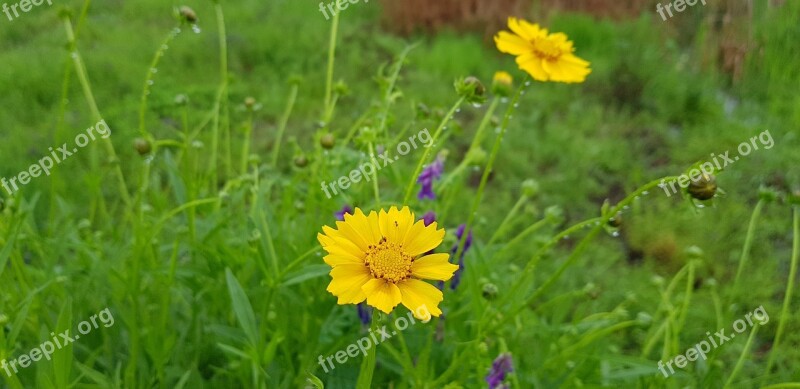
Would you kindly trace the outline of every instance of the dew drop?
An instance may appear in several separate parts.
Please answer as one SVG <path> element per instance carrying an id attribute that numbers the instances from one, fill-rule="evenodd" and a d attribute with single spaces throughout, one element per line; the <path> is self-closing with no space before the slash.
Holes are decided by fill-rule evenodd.
<path id="1" fill-rule="evenodd" d="M 644 195 L 648 195 L 649 193 L 649 191 L 646 191 L 642 192 L 643 197 Z"/>
<path id="2" fill-rule="evenodd" d="M 149 85 L 153 85 L 154 83 L 154 81 L 152 80 L 148 80 L 147 83 Z"/>
<path id="3" fill-rule="evenodd" d="M 629 209 L 631 207 L 627 205 L 626 205 L 622 208 L 625 210 Z"/>
<path id="4" fill-rule="evenodd" d="M 151 67 L 150 72 L 154 74 L 158 72 L 158 69 L 156 68 L 152 68 Z"/>
<path id="5" fill-rule="evenodd" d="M 614 237 L 619 237 L 620 235 L 619 231 L 613 231 L 611 235 Z"/>
<path id="6" fill-rule="evenodd" d="M 459 108 L 455 110 L 456 113 L 460 113 L 461 111 L 461 109 Z"/>
<path id="7" fill-rule="evenodd" d="M 531 82 L 530 81 L 526 81 L 524 85 L 526 86 L 530 86 L 531 84 Z"/>
<path id="8" fill-rule="evenodd" d="M 73 52 L 72 51 L 71 56 L 73 59 L 77 59 L 78 58 L 78 54 L 77 52 Z"/>
<path id="9" fill-rule="evenodd" d="M 161 50 L 167 50 L 169 47 L 166 45 L 162 45 L 161 48 Z"/>
<path id="10" fill-rule="evenodd" d="M 192 25 L 192 29 L 195 34 L 197 34 L 201 33 L 202 30 L 196 25 Z"/>
<path id="11" fill-rule="evenodd" d="M 695 204 L 697 208 L 705 208 L 705 206 L 706 205 L 702 204 L 697 203 L 699 204 Z"/>

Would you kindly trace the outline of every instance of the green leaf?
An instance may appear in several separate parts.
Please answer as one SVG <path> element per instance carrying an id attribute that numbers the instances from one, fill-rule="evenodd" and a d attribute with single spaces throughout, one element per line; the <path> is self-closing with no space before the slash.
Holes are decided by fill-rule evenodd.
<path id="1" fill-rule="evenodd" d="M 245 292 L 237 279 L 233 274 L 229 268 L 226 268 L 226 275 L 227 283 L 234 311 L 238 321 L 253 347 L 256 348 L 259 343 L 259 339 L 255 315 L 250 302 Z"/>
<path id="2" fill-rule="evenodd" d="M 324 385 L 322 381 L 311 373 L 307 372 L 308 378 L 307 376 L 307 381 L 315 387 L 313 388 L 320 389 L 324 389 Z"/>
<path id="3" fill-rule="evenodd" d="M 298 271 L 287 275 L 287 280 L 281 284 L 284 286 L 289 286 L 301 283 L 311 279 L 325 276 L 330 273 L 331 267 L 326 264 L 315 264 L 306 266 Z"/>

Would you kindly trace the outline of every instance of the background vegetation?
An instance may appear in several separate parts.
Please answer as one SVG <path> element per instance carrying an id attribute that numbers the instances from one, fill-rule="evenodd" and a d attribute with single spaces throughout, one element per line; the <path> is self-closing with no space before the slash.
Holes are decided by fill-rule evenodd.
<path id="1" fill-rule="evenodd" d="M 3 192 L 0 249 L 0 359 L 13 359 L 108 306 L 117 324 L 94 331 L 48 361 L 40 361 L 11 378 L 0 373 L 7 387 L 302 387 L 313 374 L 331 388 L 353 388 L 361 363 L 353 360 L 326 374 L 316 362 L 364 336 L 354 306 L 338 306 L 325 288 L 329 279 L 315 235 L 345 203 L 371 210 L 399 203 L 422 152 L 416 151 L 380 177 L 381 204 L 375 204 L 372 185 L 355 185 L 342 196 L 326 199 L 317 182 L 332 181 L 356 166 L 371 145 L 387 145 L 423 128 L 435 129 L 457 98 L 452 82 L 471 74 L 489 85 L 494 71 L 505 70 L 523 80 L 511 57 L 499 54 L 482 30 L 439 28 L 435 34 L 395 35 L 386 31 L 379 2 L 352 4 L 339 19 L 334 73 L 336 106 L 326 122 L 327 59 L 331 27 L 312 2 L 284 0 L 226 2 L 188 1 L 199 17 L 199 34 L 187 26 L 164 48 L 161 43 L 179 23 L 173 15 L 177 3 L 143 0 L 132 2 L 69 2 L 35 9 L 12 22 L 0 17 L 0 177 L 11 177 L 97 121 L 87 104 L 60 12 L 66 3 L 98 109 L 111 128 L 116 160 L 98 142 L 57 167 L 50 177 L 36 179 L 12 197 Z M 514 360 L 512 387 L 722 387 L 742 357 L 733 387 L 754 387 L 800 380 L 800 320 L 796 296 L 784 310 L 794 236 L 788 193 L 798 188 L 799 136 L 800 3 L 756 4 L 747 18 L 737 20 L 745 50 L 737 71 L 726 68 L 723 37 L 708 9 L 697 6 L 665 23 L 654 11 L 615 20 L 568 12 L 541 13 L 541 6 L 521 15 L 567 34 L 594 70 L 584 85 L 532 84 L 515 110 L 476 217 L 462 286 L 445 294 L 444 319 L 411 328 L 400 338 L 379 346 L 373 387 L 481 387 L 493 360 L 501 351 L 510 351 Z M 724 194 L 703 205 L 655 190 L 633 201 L 623 214 L 621 228 L 597 235 L 548 289 L 540 289 L 578 247 L 585 233 L 571 234 L 546 253 L 523 290 L 509 298 L 510 289 L 530 260 L 561 230 L 597 215 L 606 198 L 614 205 L 642 185 L 663 176 L 678 175 L 698 160 L 730 150 L 766 129 L 772 133 L 776 146 L 745 157 L 716 178 Z M 454 175 L 488 106 L 463 105 L 435 150 L 446 151 L 445 174 L 434 201 L 408 203 L 418 215 L 432 209 L 449 233 L 441 252 L 453 246 L 455 227 L 467 221 L 485 161 Z M 656 369 L 658 359 L 669 359 L 763 304 L 771 319 L 749 342 L 743 335 L 716 350 L 708 361 L 695 363 L 666 380 Z M 164 50 L 147 95 L 144 122 L 139 119 L 141 96 L 155 52 Z M 224 10 L 228 70 L 221 70 L 218 11 Z M 297 96 L 276 157 L 274 148 L 295 87 Z M 132 201 L 125 203 L 117 185 L 116 167 L 121 168 Z M 531 177 L 539 183 L 538 194 L 525 196 L 520 184 Z M 133 145 L 137 137 L 150 142 L 151 152 L 141 157 Z M 748 240 L 750 217 L 759 200 L 765 203 Z M 323 150 L 318 140 L 330 132 L 337 147 Z M 481 295 L 487 283 L 499 289 L 493 300 Z M 778 348 L 772 345 L 780 321 L 786 325 Z M 481 145 L 488 153 L 497 132 L 491 130 Z M 734 281 L 744 251 L 749 254 L 740 280 Z M 540 219 L 541 229 L 513 240 Z M 411 369 L 401 351 L 406 345 L 414 358 Z M 253 129 L 248 153 L 242 153 L 249 127 Z M 252 95 L 259 109 L 249 110 L 243 102 Z M 495 114 L 494 130 L 507 106 L 503 103 Z M 213 157 L 215 127 L 219 142 L 216 161 Z M 518 201 L 503 229 L 497 229 Z"/>

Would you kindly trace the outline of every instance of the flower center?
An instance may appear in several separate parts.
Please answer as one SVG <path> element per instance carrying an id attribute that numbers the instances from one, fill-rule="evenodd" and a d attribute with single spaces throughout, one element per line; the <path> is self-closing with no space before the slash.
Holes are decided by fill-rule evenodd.
<path id="1" fill-rule="evenodd" d="M 411 273 L 411 265 L 413 260 L 411 256 L 402 250 L 402 245 L 387 241 L 384 236 L 378 244 L 369 246 L 365 260 L 365 263 L 368 267 L 373 277 L 380 278 L 390 282 L 395 283 L 402 281 L 410 277 Z"/>
<path id="2" fill-rule="evenodd" d="M 558 44 L 547 38 L 536 38 L 531 41 L 533 46 L 533 50 L 536 55 L 542 58 L 552 61 L 556 60 L 564 53 L 558 45 Z"/>

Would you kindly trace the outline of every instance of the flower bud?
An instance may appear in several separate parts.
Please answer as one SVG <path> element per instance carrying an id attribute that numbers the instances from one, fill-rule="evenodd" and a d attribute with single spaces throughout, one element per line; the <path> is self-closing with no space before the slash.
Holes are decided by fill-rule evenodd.
<path id="1" fill-rule="evenodd" d="M 554 224 L 561 224 L 564 219 L 563 210 L 558 206 L 551 206 L 545 209 L 545 218 L 549 221 Z"/>
<path id="2" fill-rule="evenodd" d="M 703 250 L 700 247 L 693 245 L 688 247 L 684 250 L 684 252 L 688 258 L 693 259 L 699 259 L 703 258 L 704 254 Z"/>
<path id="3" fill-rule="evenodd" d="M 765 201 L 766 202 L 773 202 L 779 197 L 779 193 L 775 190 L 772 188 L 765 186 L 761 186 L 758 193 L 760 199 Z"/>
<path id="4" fill-rule="evenodd" d="M 614 228 L 618 228 L 622 226 L 623 220 L 623 218 L 622 213 L 616 213 L 618 214 L 613 217 L 609 218 L 608 222 L 607 220 L 607 225 Z"/>
<path id="5" fill-rule="evenodd" d="M 525 179 L 522 184 L 522 190 L 524 195 L 529 198 L 533 198 L 538 194 L 540 190 L 540 186 L 538 182 L 534 179 Z"/>
<path id="6" fill-rule="evenodd" d="M 466 160 L 468 161 L 470 165 L 482 165 L 486 159 L 487 155 L 486 151 L 479 147 L 469 150 L 466 156 Z"/>
<path id="7" fill-rule="evenodd" d="M 485 101 L 486 90 L 483 84 L 476 77 L 470 76 L 456 82 L 456 90 L 459 95 L 464 98 L 466 102 L 474 104 L 479 104 Z"/>
<path id="8" fill-rule="evenodd" d="M 140 156 L 144 156 L 148 154 L 152 151 L 152 147 L 150 142 L 145 139 L 141 138 L 136 138 L 134 141 L 134 147 Z"/>
<path id="9" fill-rule="evenodd" d="M 482 295 L 485 299 L 489 300 L 492 300 L 497 296 L 498 292 L 498 288 L 495 284 L 491 283 L 487 283 L 483 285 L 482 291 Z"/>
<path id="10" fill-rule="evenodd" d="M 320 143 L 323 148 L 327 149 L 331 149 L 333 148 L 335 144 L 335 139 L 332 133 L 325 133 L 320 139 Z"/>
<path id="11" fill-rule="evenodd" d="M 800 205 L 800 189 L 795 189 L 795 190 L 789 193 L 787 197 L 790 205 Z"/>
<path id="12" fill-rule="evenodd" d="M 245 98 L 244 103 L 245 107 L 249 110 L 253 110 L 257 102 L 256 102 L 255 98 L 249 96 Z"/>
<path id="13" fill-rule="evenodd" d="M 499 96 L 503 97 L 507 97 L 511 95 L 513 86 L 513 80 L 512 76 L 508 73 L 504 71 L 499 71 L 494 74 L 492 86 L 492 93 Z"/>
<path id="14" fill-rule="evenodd" d="M 695 199 L 703 201 L 713 198 L 717 190 L 717 188 L 715 176 L 703 172 L 696 181 L 691 181 L 687 189 L 688 193 Z"/>
<path id="15" fill-rule="evenodd" d="M 303 168 L 307 166 L 308 164 L 308 160 L 305 155 L 299 155 L 295 157 L 294 162 L 295 166 L 299 168 Z"/>
<path id="16" fill-rule="evenodd" d="M 175 97 L 175 104 L 178 106 L 185 106 L 188 102 L 188 96 L 184 94 L 180 94 Z"/>
<path id="17" fill-rule="evenodd" d="M 187 6 L 181 6 L 179 9 L 179 13 L 181 18 L 185 21 L 192 24 L 197 22 L 197 16 L 194 10 Z"/>

